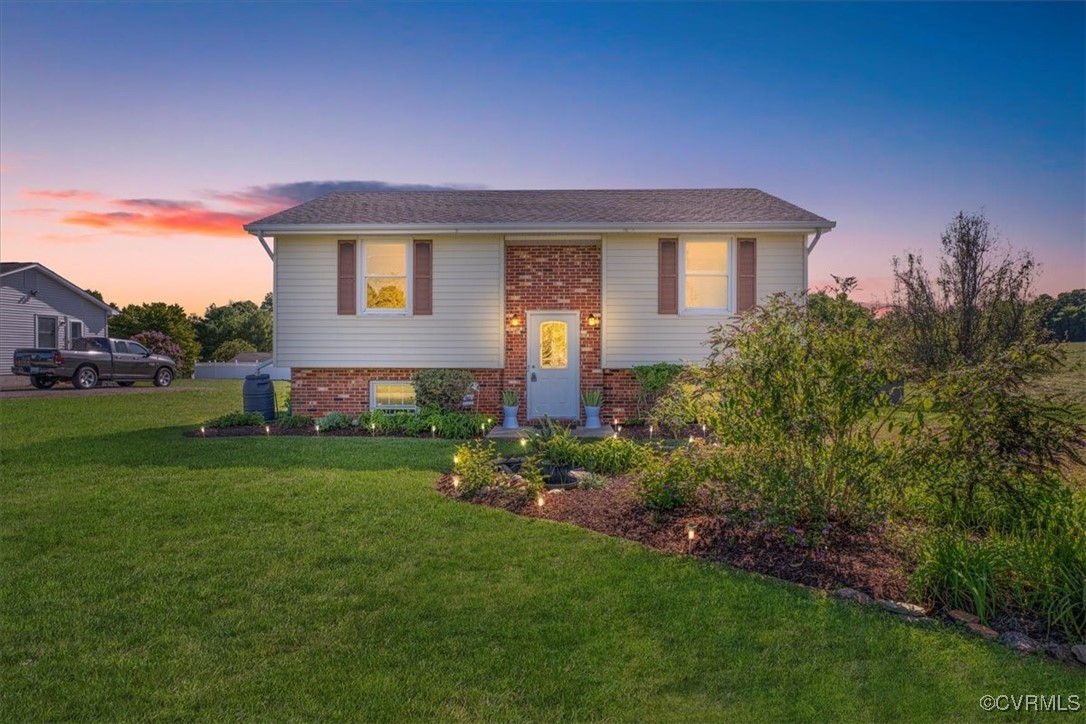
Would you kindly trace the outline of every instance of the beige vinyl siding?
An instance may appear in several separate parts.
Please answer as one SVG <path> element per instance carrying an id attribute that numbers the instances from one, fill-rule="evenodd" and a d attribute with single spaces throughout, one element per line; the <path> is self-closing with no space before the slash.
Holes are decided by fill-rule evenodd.
<path id="1" fill-rule="evenodd" d="M 433 239 L 433 314 L 426 316 L 397 315 L 337 315 L 337 242 L 341 237 L 285 237 L 276 238 L 275 290 L 276 365 L 288 367 L 347 368 L 500 368 L 502 364 L 502 244 L 498 237 L 455 238 L 427 237 Z"/>
<path id="2" fill-rule="evenodd" d="M 605 368 L 618 369 L 659 362 L 695 362 L 704 358 L 708 351 L 704 344 L 709 328 L 728 318 L 693 314 L 659 315 L 657 308 L 658 235 L 608 235 L 604 237 L 603 286 L 603 364 Z M 794 293 L 806 288 L 804 251 L 805 237 L 801 235 L 771 235 L 736 232 L 731 238 L 757 238 L 757 295 L 759 300 L 778 292 Z M 728 283 L 733 286 L 736 282 L 733 269 Z"/>

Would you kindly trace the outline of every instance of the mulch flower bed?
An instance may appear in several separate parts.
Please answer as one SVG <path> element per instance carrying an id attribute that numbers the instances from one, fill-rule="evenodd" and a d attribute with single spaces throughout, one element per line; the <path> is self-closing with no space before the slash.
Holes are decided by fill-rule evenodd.
<path id="1" fill-rule="evenodd" d="M 521 515 L 570 523 L 605 534 L 629 539 L 661 551 L 690 554 L 816 588 L 832 590 L 845 586 L 864 592 L 876 598 L 904 600 L 908 581 L 908 564 L 903 547 L 891 543 L 886 531 L 848 531 L 834 527 L 821 534 L 818 547 L 806 547 L 786 540 L 748 516 L 712 516 L 693 510 L 664 514 L 645 508 L 633 495 L 627 478 L 617 478 L 600 490 L 577 489 L 545 492 L 543 508 L 538 507 L 534 499 L 511 495 L 503 491 L 491 489 L 473 497 L 469 502 L 503 509 Z M 438 491 L 450 497 L 456 497 L 449 476 L 442 476 L 437 485 Z M 694 540 L 688 540 L 688 525 L 695 526 Z"/>
<path id="2" fill-rule="evenodd" d="M 269 424 L 267 432 L 264 426 L 236 426 L 220 428 L 205 428 L 202 433 L 199 428 L 182 433 L 185 437 L 194 438 L 269 436 L 344 437 L 378 438 L 399 437 L 417 439 L 428 439 L 434 436 L 428 433 L 420 436 L 410 435 L 394 432 L 378 432 L 374 434 L 368 429 L 356 427 L 326 430 L 322 429 L 318 434 L 313 427 L 289 428 L 280 428 L 273 424 Z"/>

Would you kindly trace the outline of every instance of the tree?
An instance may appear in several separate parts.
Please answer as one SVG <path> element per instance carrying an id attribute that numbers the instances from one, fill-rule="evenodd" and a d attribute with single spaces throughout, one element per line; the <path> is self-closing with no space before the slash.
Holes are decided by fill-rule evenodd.
<path id="1" fill-rule="evenodd" d="M 271 312 L 274 311 L 274 299 L 273 292 L 268 292 L 265 296 L 263 300 L 260 305 L 260 309 L 262 310 Z"/>
<path id="2" fill-rule="evenodd" d="M 1057 340 L 1061 341 L 1078 342 L 1086 341 L 1086 289 L 1077 289 L 1072 291 L 1059 293 L 1055 299 L 1048 295 L 1039 295 L 1035 303 L 1043 328 Z"/>
<path id="3" fill-rule="evenodd" d="M 132 339 L 140 343 L 150 351 L 155 354 L 163 355 L 172 358 L 175 362 L 184 356 L 180 346 L 167 335 L 163 333 L 155 331 L 148 331 L 133 335 Z"/>
<path id="4" fill-rule="evenodd" d="M 920 255 L 908 254 L 904 260 L 893 258 L 895 285 L 893 295 L 894 311 L 886 320 L 895 330 L 904 356 L 924 375 L 943 370 L 955 363 L 976 364 L 1007 349 L 1014 343 L 1036 336 L 1039 326 L 1035 315 L 1030 313 L 1028 301 L 1036 266 L 1028 252 L 1016 253 L 1000 243 L 983 214 L 958 213 L 942 235 L 938 274 L 933 280 Z"/>
<path id="5" fill-rule="evenodd" d="M 179 347 L 182 353 L 181 358 L 177 359 L 179 373 L 185 375 L 191 374 L 200 351 L 200 345 L 196 338 L 192 322 L 180 305 L 156 302 L 125 306 L 118 315 L 110 319 L 109 327 L 112 337 L 130 338 L 142 332 L 158 331 L 171 338 Z"/>
<path id="6" fill-rule="evenodd" d="M 255 351 L 272 351 L 272 314 L 270 310 L 263 309 L 251 301 L 233 301 L 223 306 L 212 305 L 207 308 L 204 317 L 195 320 L 195 332 L 201 346 L 204 359 L 210 359 L 223 343 L 233 339 L 242 340 L 253 346 Z"/>
<path id="7" fill-rule="evenodd" d="M 221 362 L 230 361 L 239 354 L 258 351 L 254 346 L 245 340 L 237 339 L 232 339 L 222 343 L 216 348 L 211 356 L 212 361 Z"/>

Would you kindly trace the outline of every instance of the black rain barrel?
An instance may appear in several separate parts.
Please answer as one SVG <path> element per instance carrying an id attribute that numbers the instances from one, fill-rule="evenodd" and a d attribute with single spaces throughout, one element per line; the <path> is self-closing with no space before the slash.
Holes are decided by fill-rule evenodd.
<path id="1" fill-rule="evenodd" d="M 243 408 L 246 413 L 253 412 L 262 414 L 267 421 L 275 419 L 275 403 L 274 386 L 268 374 L 253 374 L 246 376 L 243 386 Z"/>

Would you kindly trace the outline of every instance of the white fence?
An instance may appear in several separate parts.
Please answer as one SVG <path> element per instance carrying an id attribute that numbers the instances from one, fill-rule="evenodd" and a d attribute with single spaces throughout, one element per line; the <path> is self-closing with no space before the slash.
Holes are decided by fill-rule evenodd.
<path id="1" fill-rule="evenodd" d="M 237 363 L 226 362 L 222 363 L 196 363 L 193 377 L 195 379 L 244 379 L 247 375 L 261 373 L 270 375 L 272 380 L 290 380 L 290 368 L 275 367 L 270 365 L 258 370 L 258 363 L 247 363 L 243 364 Z"/>

